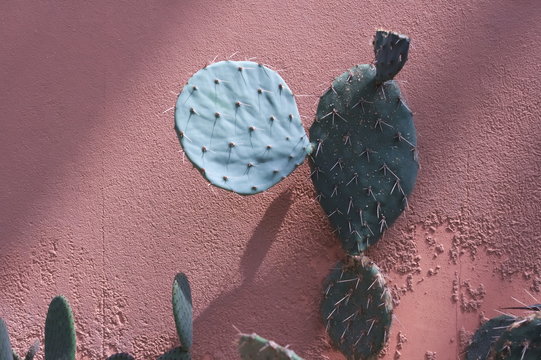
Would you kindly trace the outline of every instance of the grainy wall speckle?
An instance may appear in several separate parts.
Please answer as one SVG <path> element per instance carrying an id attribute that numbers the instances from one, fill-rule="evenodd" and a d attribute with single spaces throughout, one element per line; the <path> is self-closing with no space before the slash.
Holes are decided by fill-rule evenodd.
<path id="1" fill-rule="evenodd" d="M 420 359 L 436 353 L 438 360 L 458 358 L 464 333 L 477 328 L 481 312 L 491 318 L 499 307 L 516 304 L 511 297 L 533 303 L 525 289 L 540 300 L 541 274 L 541 120 L 541 2 L 537 0 L 333 1 L 230 1 L 189 0 L 88 2 L 84 1 L 3 1 L 0 8 L 0 313 L 8 323 L 15 348 L 21 351 L 35 338 L 42 339 L 47 304 L 56 293 L 68 296 L 76 315 L 79 359 L 101 359 L 115 351 L 130 351 L 140 359 L 153 357 L 177 343 L 169 296 L 174 273 L 184 270 L 191 279 L 195 309 L 194 359 L 236 359 L 235 330 L 256 331 L 292 348 L 309 359 L 342 359 L 327 344 L 318 311 L 322 281 L 343 253 L 323 211 L 316 202 L 307 164 L 267 193 L 246 198 L 209 187 L 187 161 L 183 162 L 169 110 L 184 82 L 208 61 L 234 56 L 238 59 L 253 57 L 278 69 L 295 93 L 305 95 L 298 100 L 306 128 L 312 123 L 318 97 L 333 78 L 353 65 L 372 61 L 371 37 L 378 26 L 400 31 L 413 37 L 409 60 L 398 78 L 416 118 L 422 167 L 410 203 L 412 207 L 368 254 L 387 272 L 397 306 L 395 322 L 384 359 Z"/>

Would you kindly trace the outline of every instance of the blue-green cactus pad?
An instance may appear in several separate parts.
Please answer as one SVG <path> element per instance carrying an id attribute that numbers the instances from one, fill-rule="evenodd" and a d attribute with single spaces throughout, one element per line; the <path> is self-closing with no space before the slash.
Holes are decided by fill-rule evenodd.
<path id="1" fill-rule="evenodd" d="M 357 65 L 334 80 L 330 89 L 321 97 L 317 111 L 316 119 L 310 130 L 310 136 L 314 149 L 311 156 L 312 179 L 317 190 L 320 203 L 338 232 L 344 249 L 350 254 L 358 254 L 376 242 L 407 206 L 407 197 L 413 189 L 419 166 L 416 154 L 416 133 L 411 112 L 405 103 L 395 80 L 376 85 L 376 69 L 370 65 Z"/>
<path id="2" fill-rule="evenodd" d="M 56 296 L 51 302 L 48 309 L 45 326 L 45 360 L 75 360 L 76 348 L 76 338 L 74 321 L 72 311 L 67 299 L 62 296 Z"/>
<path id="3" fill-rule="evenodd" d="M 13 358 L 13 354 L 10 341 L 9 335 L 6 324 L 5 324 L 4 320 L 0 318 L 0 360 L 12 360 Z"/>
<path id="4" fill-rule="evenodd" d="M 172 301 L 173 313 L 178 336 L 183 348 L 189 351 L 192 345 L 193 334 L 193 307 L 192 303 L 191 290 L 187 276 L 183 273 L 178 273 L 173 281 L 172 294 Z"/>
<path id="5" fill-rule="evenodd" d="M 349 359 L 376 359 L 388 339 L 389 330 L 392 322 L 392 298 L 386 286 L 383 276 L 376 265 L 365 256 L 348 256 L 345 261 L 339 262 L 332 270 L 326 281 L 324 295 L 321 308 L 324 323 L 333 345 L 337 348 Z"/>
<path id="6" fill-rule="evenodd" d="M 117 353 L 108 357 L 106 360 L 135 360 L 133 356 L 128 353 Z"/>
<path id="7" fill-rule="evenodd" d="M 309 148 L 309 143 L 301 122 L 295 99 L 292 92 L 278 73 L 260 64 L 248 61 L 222 61 L 208 66 L 200 70 L 190 78 L 177 99 L 175 113 L 175 129 L 186 155 L 207 180 L 219 187 L 245 195 L 253 194 L 266 190 L 288 175 L 303 162 Z"/>

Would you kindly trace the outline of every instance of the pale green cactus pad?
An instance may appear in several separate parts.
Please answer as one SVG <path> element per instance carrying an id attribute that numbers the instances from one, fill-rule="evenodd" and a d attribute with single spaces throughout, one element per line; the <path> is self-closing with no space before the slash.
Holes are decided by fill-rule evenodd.
<path id="1" fill-rule="evenodd" d="M 248 61 L 222 61 L 203 68 L 190 78 L 178 98 L 175 111 L 175 128 L 181 144 L 187 156 L 208 181 L 219 187 L 245 195 L 253 194 L 266 190 L 288 175 L 303 162 L 309 148 L 307 136 L 301 122 L 295 99 L 292 92 L 278 73 L 263 65 Z"/>

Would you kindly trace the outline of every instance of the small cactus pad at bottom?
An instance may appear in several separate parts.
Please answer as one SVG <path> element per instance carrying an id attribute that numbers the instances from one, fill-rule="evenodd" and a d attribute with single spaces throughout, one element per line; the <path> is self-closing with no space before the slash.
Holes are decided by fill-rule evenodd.
<path id="1" fill-rule="evenodd" d="M 184 350 L 180 347 L 176 347 L 168 351 L 156 359 L 159 360 L 191 360 L 191 356 L 190 353 Z"/>
<path id="2" fill-rule="evenodd" d="M 39 340 L 35 340 L 35 341 L 30 347 L 25 356 L 25 360 L 33 360 L 33 359 L 38 351 L 39 351 L 40 344 Z"/>
<path id="3" fill-rule="evenodd" d="M 12 351 L 9 335 L 6 324 L 5 324 L 4 320 L 0 318 L 0 360 L 12 360 L 13 358 L 14 353 Z"/>
<path id="4" fill-rule="evenodd" d="M 117 354 L 113 354 L 106 359 L 107 360 L 134 360 L 134 357 L 128 353 L 115 353 Z"/>
<path id="5" fill-rule="evenodd" d="M 466 360 L 486 360 L 491 348 L 494 343 L 505 330 L 507 326 L 513 323 L 517 318 L 506 315 L 501 315 L 486 322 L 476 331 L 467 350 Z"/>
<path id="6" fill-rule="evenodd" d="M 240 337 L 238 345 L 239 352 L 241 359 L 246 360 L 304 360 L 298 356 L 295 352 L 285 347 L 280 346 L 274 342 L 261 337 L 254 333 L 252 334 L 240 334 Z"/>
<path id="7" fill-rule="evenodd" d="M 345 261 L 340 262 L 332 270 L 326 281 L 324 297 L 321 307 L 324 323 L 333 345 L 350 359 L 360 360 L 371 359 L 375 360 L 387 341 L 392 319 L 392 299 L 379 268 L 365 255 L 359 256 L 348 256 Z"/>
<path id="8" fill-rule="evenodd" d="M 75 360 L 76 348 L 76 338 L 74 321 L 71 309 L 67 299 L 62 296 L 56 296 L 51 302 L 48 309 L 45 325 L 45 360 Z"/>
<path id="9" fill-rule="evenodd" d="M 488 359 L 493 360 L 537 360 L 541 359 L 541 314 L 535 313 L 523 318 L 518 318 L 510 325 L 506 329 L 492 346 Z"/>
<path id="10" fill-rule="evenodd" d="M 261 64 L 248 61 L 221 61 L 207 66 L 195 73 L 188 81 L 178 98 L 175 110 L 175 129 L 187 157 L 209 182 L 216 186 L 244 195 L 256 194 L 269 188 L 279 182 L 303 162 L 310 149 L 308 139 L 300 118 L 294 95 L 285 82 L 277 72 Z"/>

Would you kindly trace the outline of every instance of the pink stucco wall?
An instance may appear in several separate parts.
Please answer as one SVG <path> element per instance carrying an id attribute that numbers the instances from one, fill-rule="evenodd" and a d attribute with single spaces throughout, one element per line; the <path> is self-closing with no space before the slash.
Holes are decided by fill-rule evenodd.
<path id="1" fill-rule="evenodd" d="M 541 2 L 537 0 L 333 1 L 213 1 L 204 0 L 124 1 L 1 1 L 0 10 L 0 315 L 8 322 L 16 349 L 21 350 L 34 338 L 42 338 L 46 308 L 53 295 L 64 294 L 70 299 L 76 316 L 80 359 L 100 359 L 115 351 L 130 351 L 140 359 L 156 356 L 177 341 L 170 306 L 170 285 L 175 272 L 185 271 L 191 280 L 195 306 L 195 359 L 235 359 L 235 328 L 258 333 L 290 346 L 308 359 L 341 358 L 327 346 L 318 310 L 322 280 L 343 253 L 323 211 L 315 201 L 307 163 L 270 192 L 245 198 L 210 187 L 182 157 L 173 129 L 172 112 L 162 112 L 174 105 L 176 94 L 190 75 L 216 56 L 220 59 L 237 52 L 236 59 L 254 57 L 277 68 L 297 94 L 318 95 L 334 77 L 354 64 L 372 61 L 371 37 L 378 26 L 409 34 L 413 38 L 409 61 L 399 77 L 417 124 L 422 166 L 409 211 L 369 254 L 386 272 L 399 304 L 386 358 L 391 360 L 399 349 L 403 359 L 422 359 L 429 350 L 440 359 L 456 359 L 461 350 L 460 337 L 478 326 L 481 313 L 491 318 L 501 306 L 534 301 L 525 290 L 541 299 L 541 217 L 541 64 Z M 317 96 L 298 98 L 306 127 L 312 123 Z M 397 349 L 399 331 L 407 341 Z"/>

